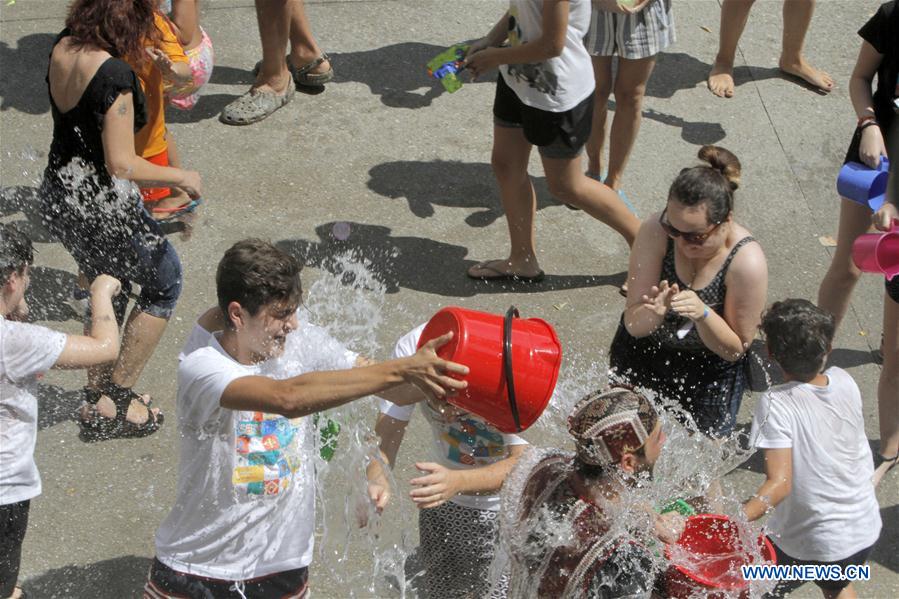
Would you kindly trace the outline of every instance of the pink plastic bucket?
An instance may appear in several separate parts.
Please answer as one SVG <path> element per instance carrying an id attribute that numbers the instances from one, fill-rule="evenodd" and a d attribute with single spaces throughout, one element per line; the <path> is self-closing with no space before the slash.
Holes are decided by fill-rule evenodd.
<path id="1" fill-rule="evenodd" d="M 853 260 L 856 266 L 864 272 L 884 275 L 889 281 L 899 273 L 899 221 L 894 221 L 890 231 L 860 235 L 853 244 Z"/>

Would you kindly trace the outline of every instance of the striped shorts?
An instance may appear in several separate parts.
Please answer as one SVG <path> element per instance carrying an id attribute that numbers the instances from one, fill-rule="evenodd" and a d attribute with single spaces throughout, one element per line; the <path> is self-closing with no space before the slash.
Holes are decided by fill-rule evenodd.
<path id="1" fill-rule="evenodd" d="M 587 51 L 594 56 L 612 56 L 616 54 L 621 58 L 634 60 L 651 57 L 666 49 L 676 41 L 676 35 L 671 5 L 671 0 L 652 0 L 643 10 L 635 14 L 621 14 L 593 9 L 590 28 L 585 40 Z"/>

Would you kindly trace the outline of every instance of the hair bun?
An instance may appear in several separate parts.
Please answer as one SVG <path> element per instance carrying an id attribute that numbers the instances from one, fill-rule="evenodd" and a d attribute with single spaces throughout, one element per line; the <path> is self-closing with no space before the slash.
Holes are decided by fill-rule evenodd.
<path id="1" fill-rule="evenodd" d="M 708 163 L 710 167 L 721 173 L 729 183 L 732 190 L 736 190 L 739 186 L 741 173 L 741 164 L 737 157 L 731 152 L 724 148 L 712 145 L 705 145 L 700 150 L 698 154 L 699 159 Z"/>

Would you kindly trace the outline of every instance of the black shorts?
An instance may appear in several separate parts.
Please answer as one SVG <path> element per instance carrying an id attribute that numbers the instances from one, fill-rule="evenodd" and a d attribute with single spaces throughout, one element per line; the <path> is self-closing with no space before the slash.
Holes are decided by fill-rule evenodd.
<path id="1" fill-rule="evenodd" d="M 515 92 L 506 84 L 501 73 L 497 78 L 496 92 L 493 110 L 495 125 L 502 127 L 522 128 L 527 141 L 536 146 L 543 157 L 554 159 L 569 159 L 579 156 L 591 134 L 594 93 L 570 110 L 556 113 L 528 106 L 522 102 Z"/>
<path id="2" fill-rule="evenodd" d="M 255 599 L 304 599 L 308 593 L 308 567 L 281 572 L 258 578 L 238 582 L 222 580 L 187 574 L 176 571 L 154 558 L 143 594 L 144 599 L 174 598 L 207 599 L 239 599 L 246 596 Z"/>
<path id="3" fill-rule="evenodd" d="M 12 595 L 15 588 L 20 567 L 21 550 L 27 527 L 30 504 L 30 499 L 19 502 L 0 506 L 0 597 L 8 597 Z"/>
<path id="4" fill-rule="evenodd" d="M 873 545 L 841 560 L 828 562 L 821 562 L 814 560 L 804 560 L 792 557 L 782 551 L 770 537 L 767 537 L 774 547 L 778 566 L 783 565 L 789 566 L 798 565 L 818 564 L 828 566 L 838 565 L 845 573 L 846 567 L 851 565 L 858 566 L 863 565 L 867 560 L 873 549 Z M 847 580 L 818 580 L 814 583 L 819 587 L 831 591 L 838 591 L 849 585 L 851 581 Z"/>
<path id="5" fill-rule="evenodd" d="M 861 128 L 857 127 L 853 135 L 843 163 L 844 164 L 851 162 L 861 163 L 861 160 L 859 156 L 859 149 L 861 140 L 862 130 Z M 885 144 L 889 150 L 890 129 L 885 127 L 882 131 Z"/>

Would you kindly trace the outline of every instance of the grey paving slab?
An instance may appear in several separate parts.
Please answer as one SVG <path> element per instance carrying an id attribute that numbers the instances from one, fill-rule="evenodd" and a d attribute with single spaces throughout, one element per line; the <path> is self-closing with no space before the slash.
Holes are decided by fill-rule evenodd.
<path id="1" fill-rule="evenodd" d="M 169 114 L 170 128 L 188 165 L 202 172 L 208 202 L 193 240 L 175 242 L 184 263 L 185 289 L 175 317 L 140 382 L 172 418 L 160 433 L 145 440 L 83 445 L 69 416 L 83 382 L 80 374 L 54 372 L 47 377 L 37 449 L 45 489 L 34 505 L 23 558 L 23 577 L 36 597 L 136 597 L 153 552 L 152 534 L 172 502 L 177 470 L 178 433 L 174 425 L 175 357 L 196 315 L 214 302 L 213 268 L 232 241 L 251 235 L 274 239 L 305 255 L 309 264 L 302 277 L 307 287 L 328 276 L 327 258 L 344 249 L 359 249 L 380 269 L 386 290 L 378 332 L 376 356 L 385 357 L 396 337 L 447 303 L 500 312 L 513 302 L 527 315 L 541 315 L 555 323 L 571 364 L 602 363 L 622 306 L 616 290 L 627 264 L 626 246 L 606 227 L 551 200 L 535 152 L 530 166 L 539 193 L 538 252 L 549 281 L 536 288 L 495 288 L 464 279 L 464 269 L 475 260 L 500 256 L 506 251 L 507 233 L 490 167 L 492 83 L 473 83 L 454 95 L 443 93 L 426 79 L 421 65 L 444 46 L 483 34 L 504 9 L 501 0 L 415 1 L 366 0 L 306 2 L 314 29 L 333 59 L 337 77 L 320 96 L 299 94 L 291 104 L 256 127 L 230 128 L 217 122 L 218 110 L 247 87 L 260 51 L 251 1 L 210 0 L 204 4 L 203 23 L 215 42 L 217 68 L 195 111 Z M 757 1 L 738 55 L 737 96 L 725 102 L 706 92 L 704 80 L 717 45 L 718 3 L 711 0 L 681 0 L 675 4 L 679 42 L 660 58 L 646 96 L 645 119 L 624 185 L 641 215 L 659 209 L 679 168 L 693 164 L 700 144 L 717 142 L 738 154 L 745 168 L 736 212 L 765 247 L 771 273 L 770 298 L 814 297 L 831 256 L 818 237 L 835 234 L 838 213 L 833 181 L 854 125 L 846 84 L 860 43 L 854 32 L 877 7 L 875 0 L 822 0 L 808 39 L 808 55 L 839 82 L 834 93 L 822 97 L 777 76 L 781 2 Z M 62 26 L 66 5 L 57 0 L 20 0 L 0 8 L 0 220 L 27 223 L 30 209 L 14 198 L 29 198 L 45 164 L 51 126 L 43 79 L 51 38 Z M 396 501 L 384 520 L 379 550 L 351 535 L 350 550 L 316 555 L 312 573 L 316 597 L 366 597 L 386 592 L 364 581 L 377 558 L 388 559 L 393 542 L 416 542 L 416 514 L 408 502 Z M 869 437 L 876 440 L 876 385 L 879 369 L 869 354 L 879 338 L 882 288 L 873 276 L 861 282 L 838 340 L 837 362 L 849 368 L 864 392 Z M 36 293 L 42 300 L 42 322 L 73 333 L 80 327 L 63 300 L 76 272 L 71 258 L 31 224 L 39 249 Z M 860 597 L 893 597 L 899 594 L 899 484 L 894 476 L 879 492 L 886 530 L 873 559 L 872 581 L 860 587 Z M 397 469 L 399 479 L 409 480 L 414 459 L 430 451 L 424 422 L 414 420 Z M 354 483 L 331 476 L 324 497 L 330 523 L 338 520 Z M 739 494 L 751 494 L 762 475 L 743 468 L 726 477 L 725 485 Z M 330 234 L 334 222 L 351 223 L 349 242 L 337 243 Z M 537 444 L 558 444 L 566 441 L 539 429 L 527 436 Z M 746 397 L 740 421 L 748 422 L 757 397 Z M 358 417 L 374 421 L 373 406 L 360 405 Z M 794 597 L 819 596 L 807 584 Z"/>

